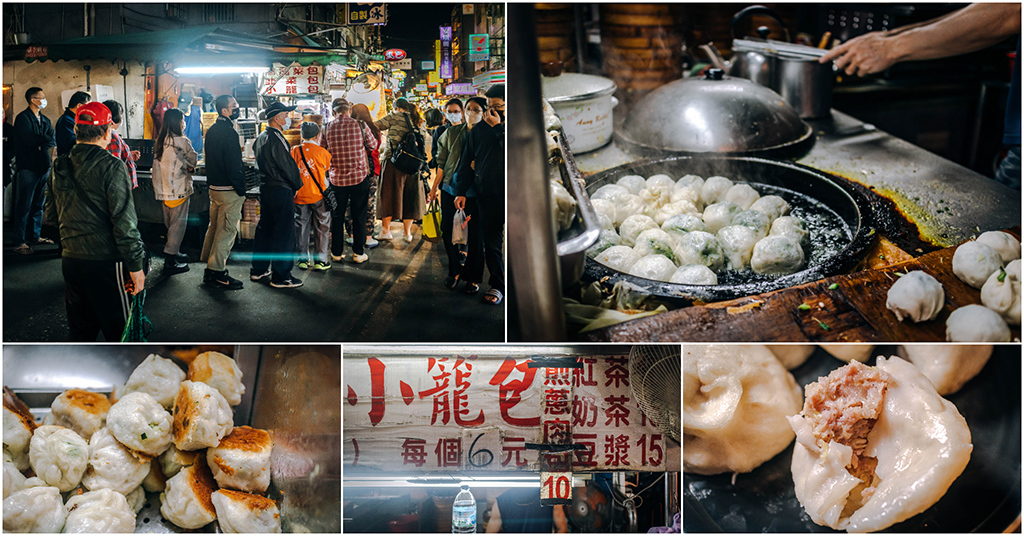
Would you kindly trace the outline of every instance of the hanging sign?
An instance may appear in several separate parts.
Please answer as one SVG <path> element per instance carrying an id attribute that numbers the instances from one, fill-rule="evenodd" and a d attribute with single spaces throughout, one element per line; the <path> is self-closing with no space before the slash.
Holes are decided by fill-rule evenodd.
<path id="1" fill-rule="evenodd" d="M 453 79 L 452 50 L 452 27 L 440 27 L 440 34 L 441 40 L 439 76 L 443 79 Z"/>
<path id="2" fill-rule="evenodd" d="M 392 63 L 392 68 L 396 69 L 400 69 L 411 70 L 412 68 L 412 59 L 407 57 L 403 59 Z"/>
<path id="3" fill-rule="evenodd" d="M 477 92 L 472 83 L 456 83 L 446 86 L 445 91 L 445 95 L 476 95 Z"/>
<path id="4" fill-rule="evenodd" d="M 559 473 L 601 471 L 662 471 L 667 467 L 665 436 L 641 410 L 631 395 L 627 356 L 579 357 L 565 368 L 537 367 L 532 357 L 480 358 L 473 356 L 347 358 L 344 362 L 345 393 L 343 471 L 385 471 L 405 473 L 488 471 L 518 471 Z M 551 488 L 553 497 L 560 497 L 564 486 L 555 475 Z"/>
<path id="5" fill-rule="evenodd" d="M 422 61 L 421 64 L 421 70 L 426 71 L 431 71 L 435 70 L 436 66 L 435 62 L 433 61 Z"/>
<path id="6" fill-rule="evenodd" d="M 384 56 L 385 60 L 390 61 L 398 61 L 406 58 L 406 51 L 399 49 L 390 49 L 384 52 Z"/>
<path id="7" fill-rule="evenodd" d="M 304 67 L 296 63 L 288 67 L 274 63 L 274 68 L 263 74 L 262 95 L 287 95 L 318 94 L 326 91 L 327 89 L 324 83 L 324 67 L 317 65 L 311 65 Z"/>
<path id="8" fill-rule="evenodd" d="M 470 36 L 470 40 L 469 61 L 489 61 L 489 34 L 474 34 Z"/>
<path id="9" fill-rule="evenodd" d="M 350 25 L 383 25 L 387 23 L 387 8 L 386 3 L 352 3 L 346 4 L 346 22 Z"/>

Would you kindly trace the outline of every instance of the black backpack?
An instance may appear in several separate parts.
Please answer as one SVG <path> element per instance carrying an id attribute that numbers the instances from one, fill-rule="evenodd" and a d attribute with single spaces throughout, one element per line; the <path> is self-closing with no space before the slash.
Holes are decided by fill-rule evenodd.
<path id="1" fill-rule="evenodd" d="M 416 174 L 427 165 L 427 161 L 424 136 L 412 125 L 411 121 L 406 114 L 405 119 L 410 128 L 410 132 L 405 135 L 398 146 L 393 148 L 390 160 L 393 165 L 400 171 L 407 174 Z"/>

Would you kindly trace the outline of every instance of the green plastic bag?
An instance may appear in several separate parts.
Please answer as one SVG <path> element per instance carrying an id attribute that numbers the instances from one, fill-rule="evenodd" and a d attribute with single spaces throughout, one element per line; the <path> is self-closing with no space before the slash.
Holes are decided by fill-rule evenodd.
<path id="1" fill-rule="evenodd" d="M 151 333 L 153 326 L 151 322 L 143 313 L 143 308 L 146 291 L 144 290 L 136 295 L 130 297 L 130 304 L 129 317 L 127 321 L 122 335 L 121 342 L 148 342 L 148 335 Z"/>

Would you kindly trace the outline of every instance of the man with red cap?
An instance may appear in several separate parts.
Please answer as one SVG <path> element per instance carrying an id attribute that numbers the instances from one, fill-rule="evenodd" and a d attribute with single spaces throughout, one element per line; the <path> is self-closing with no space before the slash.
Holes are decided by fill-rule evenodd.
<path id="1" fill-rule="evenodd" d="M 100 102 L 89 102 L 80 106 L 75 115 L 76 142 L 68 154 L 57 158 L 49 179 L 50 194 L 46 207 L 48 219 L 58 222 L 62 246 L 62 269 L 65 282 L 65 302 L 71 341 L 95 341 L 101 331 L 106 341 L 120 341 L 129 313 L 129 292 L 136 295 L 144 289 L 145 247 L 138 230 L 130 178 L 126 166 L 106 150 L 112 138 L 111 111 Z"/>

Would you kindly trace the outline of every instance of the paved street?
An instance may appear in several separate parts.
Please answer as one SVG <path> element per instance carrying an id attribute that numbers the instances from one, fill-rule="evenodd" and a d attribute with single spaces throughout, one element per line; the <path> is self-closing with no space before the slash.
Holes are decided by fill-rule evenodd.
<path id="1" fill-rule="evenodd" d="M 228 267 L 231 275 L 244 280 L 245 288 L 239 291 L 218 291 L 202 285 L 204 264 L 197 262 L 202 231 L 191 224 L 182 250 L 190 256 L 190 272 L 169 277 L 161 275 L 163 259 L 154 259 L 148 281 L 144 312 L 155 325 L 149 341 L 179 342 L 314 341 L 452 342 L 504 341 L 504 308 L 483 304 L 481 298 L 447 290 L 441 285 L 446 274 L 443 245 L 422 240 L 381 242 L 380 246 L 369 251 L 370 261 L 359 265 L 351 263 L 351 249 L 346 249 L 347 259 L 324 272 L 293 270 L 293 274 L 305 281 L 299 289 L 275 289 L 264 283 L 253 283 L 248 280 L 251 240 L 236 247 Z M 3 258 L 4 341 L 65 342 L 67 335 L 60 259 L 55 246 L 39 246 L 35 255 L 21 256 L 11 250 L 10 237 L 6 236 Z M 162 226 L 142 224 L 143 236 L 151 252 L 160 252 Z"/>

